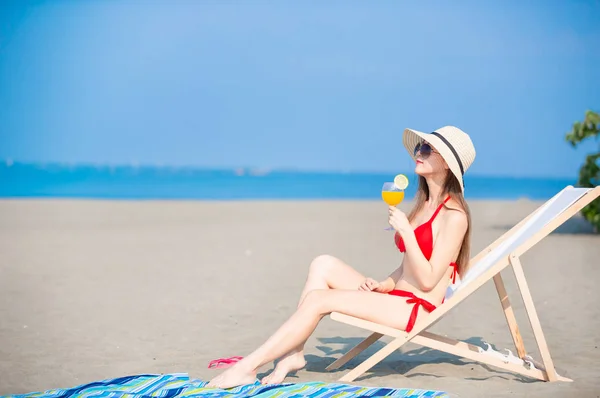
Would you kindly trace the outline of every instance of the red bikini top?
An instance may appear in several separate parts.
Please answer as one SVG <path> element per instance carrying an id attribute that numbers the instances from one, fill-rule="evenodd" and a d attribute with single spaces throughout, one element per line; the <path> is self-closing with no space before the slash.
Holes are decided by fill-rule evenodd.
<path id="1" fill-rule="evenodd" d="M 423 254 L 427 260 L 430 260 L 433 250 L 433 240 L 432 223 L 445 203 L 450 199 L 449 195 L 440 206 L 436 210 L 433 215 L 429 220 L 415 228 L 414 233 L 419 246 Z M 405 246 L 402 238 L 396 231 L 395 238 L 395 242 L 400 252 L 405 252 Z M 454 262 L 449 265 L 454 268 L 452 276 L 453 283 L 455 283 L 458 265 Z"/>

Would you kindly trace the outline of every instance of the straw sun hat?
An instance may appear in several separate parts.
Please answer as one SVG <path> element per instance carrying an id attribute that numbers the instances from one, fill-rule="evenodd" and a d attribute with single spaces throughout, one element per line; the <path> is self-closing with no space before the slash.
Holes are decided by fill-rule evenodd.
<path id="1" fill-rule="evenodd" d="M 475 160 L 476 152 L 469 135 L 458 128 L 453 126 L 446 126 L 436 130 L 431 133 L 425 133 L 411 129 L 405 129 L 403 135 L 403 143 L 412 158 L 416 160 L 414 153 L 414 149 L 418 143 L 425 140 L 441 155 L 448 165 L 450 170 L 457 178 L 464 193 L 464 186 L 463 175 Z"/>

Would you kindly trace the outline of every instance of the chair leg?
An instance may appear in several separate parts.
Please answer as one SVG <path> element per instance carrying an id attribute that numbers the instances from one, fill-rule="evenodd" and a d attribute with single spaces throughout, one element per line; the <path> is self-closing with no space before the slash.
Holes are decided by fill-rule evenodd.
<path id="1" fill-rule="evenodd" d="M 509 259 L 513 269 L 525 307 L 542 359 L 549 381 L 557 381 L 557 376 L 547 344 L 535 307 L 525 276 L 521 263 L 518 257 L 514 255 L 510 255 Z"/>
<path id="2" fill-rule="evenodd" d="M 514 312 L 511 305 L 500 273 L 498 273 L 493 278 L 502 307 L 515 345 L 518 357 L 522 359 L 527 355 L 521 335 L 519 330 Z"/>
<path id="3" fill-rule="evenodd" d="M 378 363 L 405 344 L 408 340 L 404 337 L 400 337 L 395 339 L 378 351 L 355 368 L 349 372 L 341 378 L 339 380 L 343 382 L 353 382 L 356 378 L 360 376 L 366 372 Z"/>
<path id="4" fill-rule="evenodd" d="M 373 333 L 368 337 L 361 342 L 341 357 L 335 361 L 326 368 L 327 371 L 335 370 L 344 365 L 371 345 L 378 340 L 383 336 L 383 334 L 377 333 Z"/>

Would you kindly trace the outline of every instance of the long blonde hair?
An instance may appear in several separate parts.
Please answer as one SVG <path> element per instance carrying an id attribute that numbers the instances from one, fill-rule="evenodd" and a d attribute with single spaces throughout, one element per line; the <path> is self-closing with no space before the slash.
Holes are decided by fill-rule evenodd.
<path id="1" fill-rule="evenodd" d="M 466 213 L 468 222 L 467 230 L 464 236 L 456 262 L 458 266 L 458 273 L 462 276 L 466 272 L 470 258 L 471 234 L 471 217 L 470 210 L 462 192 L 459 182 L 452 172 L 448 172 L 444 183 L 443 190 L 444 196 L 448 195 L 459 203 Z M 415 198 L 415 205 L 408 215 L 408 219 L 412 222 L 416 216 L 424 206 L 429 197 L 429 189 L 425 177 L 419 176 L 419 181 L 417 191 Z"/>

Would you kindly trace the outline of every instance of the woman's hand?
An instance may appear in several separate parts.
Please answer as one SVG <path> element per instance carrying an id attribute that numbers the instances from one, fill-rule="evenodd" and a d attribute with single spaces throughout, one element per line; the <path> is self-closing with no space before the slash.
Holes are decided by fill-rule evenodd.
<path id="1" fill-rule="evenodd" d="M 359 286 L 358 290 L 364 291 L 368 291 L 383 292 L 383 285 L 379 282 L 378 282 L 371 278 L 366 278 L 364 282 Z"/>
<path id="2" fill-rule="evenodd" d="M 389 206 L 389 224 L 401 235 L 406 232 L 412 230 L 410 223 L 405 213 L 393 206 Z"/>

